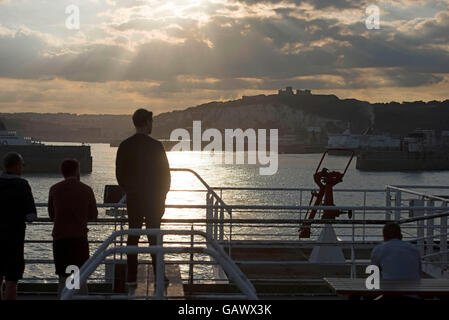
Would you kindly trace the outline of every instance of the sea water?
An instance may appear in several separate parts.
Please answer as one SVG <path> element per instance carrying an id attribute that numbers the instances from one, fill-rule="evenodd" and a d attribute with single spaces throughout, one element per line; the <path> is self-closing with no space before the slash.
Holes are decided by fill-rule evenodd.
<path id="1" fill-rule="evenodd" d="M 259 175 L 259 165 L 238 165 L 218 164 L 212 160 L 210 152 L 167 152 L 168 160 L 172 168 L 188 168 L 194 170 L 212 187 L 233 187 L 284 188 L 315 187 L 313 176 L 322 154 L 279 155 L 279 165 L 277 173 L 273 175 Z M 345 189 L 385 189 L 386 185 L 449 185 L 449 171 L 433 172 L 364 172 L 355 170 L 355 158 L 338 188 Z M 217 191 L 228 205 L 308 205 L 309 192 L 287 191 Z M 117 148 L 113 148 L 106 144 L 92 144 L 93 173 L 81 176 L 81 180 L 92 187 L 98 203 L 103 203 L 104 186 L 110 184 L 116 184 L 115 173 L 115 159 Z M 204 205 L 206 196 L 204 192 L 187 192 L 182 190 L 204 190 L 204 186 L 190 173 L 180 172 L 172 172 L 172 190 L 179 190 L 170 192 L 167 197 L 167 204 L 186 205 L 199 204 Z M 27 227 L 26 240 L 37 240 L 44 243 L 26 243 L 25 259 L 29 261 L 52 259 L 51 232 L 51 224 L 34 224 Z M 49 189 L 52 185 L 62 180 L 61 175 L 28 175 L 23 176 L 30 182 L 36 203 L 47 203 Z M 344 193 L 335 193 L 335 205 L 385 205 L 385 193 L 368 193 L 365 198 L 360 194 Z M 27 264 L 25 276 L 28 279 L 36 278 L 50 280 L 54 278 L 54 266 L 46 264 Z M 182 209 L 169 208 L 163 217 L 167 219 L 186 219 L 205 218 L 205 209 Z M 236 210 L 233 214 L 233 218 L 280 218 L 279 212 L 265 212 L 246 210 Z M 91 225 L 88 239 L 102 241 L 114 231 L 113 226 Z M 328 156 L 323 164 L 328 169 L 342 171 L 346 165 L 349 157 L 339 156 Z M 196 267 L 195 276 L 199 277 L 206 276 L 206 267 Z M 38 217 L 48 217 L 46 208 L 39 208 Z M 281 217 L 298 218 L 297 213 L 287 212 Z M 95 276 L 101 278 L 104 270 L 100 267 Z M 106 217 L 105 210 L 101 209 L 98 217 Z M 189 267 L 185 265 L 180 267 L 185 275 Z M 98 244 L 91 244 L 91 253 L 95 250 Z M 170 257 L 176 260 L 183 260 L 179 257 Z M 176 240 L 176 237 L 167 237 L 171 240 Z M 241 229 L 240 235 L 246 231 Z"/>

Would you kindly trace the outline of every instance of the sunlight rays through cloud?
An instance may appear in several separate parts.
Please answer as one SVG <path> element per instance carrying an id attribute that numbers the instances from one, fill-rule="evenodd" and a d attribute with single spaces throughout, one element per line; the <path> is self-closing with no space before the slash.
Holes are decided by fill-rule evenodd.
<path id="1" fill-rule="evenodd" d="M 368 30 L 365 26 L 367 0 L 167 0 L 64 0 L 58 1 L 22 0 L 17 1 L 0 1 L 0 80 L 9 89 L 0 102 L 0 108 L 30 110 L 34 104 L 45 108 L 45 102 L 52 110 L 74 108 L 67 97 L 65 103 L 55 103 L 50 94 L 52 84 L 58 88 L 78 88 L 76 84 L 91 85 L 97 111 L 103 113 L 111 105 L 132 109 L 135 103 L 148 101 L 160 111 L 186 107 L 210 100 L 234 99 L 244 94 L 270 93 L 285 85 L 311 89 L 317 92 L 338 92 L 344 97 L 367 98 L 371 101 L 388 101 L 424 90 L 423 96 L 434 96 L 436 100 L 448 98 L 447 92 L 449 69 L 449 0 L 379 0 L 381 30 Z M 79 6 L 81 22 L 79 30 L 68 30 L 65 26 L 65 7 L 73 3 Z M 26 96 L 19 93 L 28 82 L 33 89 L 41 80 L 50 88 L 38 94 L 31 92 Z M 118 103 L 111 103 L 109 99 L 101 100 L 111 88 L 115 88 L 113 95 Z M 18 96 L 17 102 L 10 101 L 13 96 Z M 58 99 L 64 100 L 63 94 Z"/>

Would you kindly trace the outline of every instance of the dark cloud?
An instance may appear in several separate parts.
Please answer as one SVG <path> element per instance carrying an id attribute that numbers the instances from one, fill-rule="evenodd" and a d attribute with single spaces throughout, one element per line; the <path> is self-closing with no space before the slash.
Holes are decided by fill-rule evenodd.
<path id="1" fill-rule="evenodd" d="M 277 4 L 284 3 L 297 5 L 306 4 L 312 5 L 316 9 L 321 9 L 334 8 L 339 10 L 353 8 L 361 8 L 367 6 L 367 1 L 363 0 L 236 0 L 236 2 L 241 2 L 254 5 L 255 4 L 262 4 L 260 3 L 269 4 Z"/>
<path id="2" fill-rule="evenodd" d="M 342 88 L 363 88 L 381 86 L 377 78 L 383 75 L 386 84 L 406 87 L 437 83 L 444 79 L 436 73 L 449 73 L 449 57 L 447 49 L 440 47 L 449 43 L 449 17 L 447 12 L 440 12 L 435 18 L 417 19 L 416 24 L 397 29 L 386 24 L 381 30 L 366 30 L 363 21 L 351 24 L 340 22 L 337 14 L 331 18 L 315 18 L 292 16 L 292 8 L 276 9 L 280 17 L 232 17 L 221 15 L 213 16 L 207 23 L 201 24 L 191 18 L 174 18 L 146 19 L 139 17 L 124 23 L 109 25 L 109 29 L 122 32 L 162 30 L 179 42 L 152 39 L 132 49 L 126 47 L 126 39 L 123 35 L 109 44 L 87 44 L 82 47 L 69 47 L 67 51 L 48 52 L 48 44 L 40 35 L 18 32 L 14 35 L 0 35 L 0 77 L 25 78 L 57 77 L 75 81 L 103 82 L 108 81 L 154 81 L 161 85 L 134 89 L 143 95 L 156 93 L 179 92 L 192 89 L 227 90 L 247 89 L 270 90 L 290 83 L 298 87 L 309 87 L 313 89 Z M 345 0 L 313 1 L 316 10 L 358 8 L 365 2 Z M 282 3 L 276 0 L 265 1 L 265 3 Z M 312 1 L 291 1 L 296 4 Z M 257 1 L 246 0 L 245 3 L 253 4 Z M 217 79 L 213 81 L 200 81 L 208 78 Z M 130 1 L 126 4 L 130 6 L 135 2 Z M 243 80 L 249 78 L 258 80 Z"/>
<path id="3" fill-rule="evenodd" d="M 31 66 L 41 55 L 44 50 L 47 46 L 45 42 L 36 35 L 24 33 L 24 32 L 19 31 L 12 35 L 0 36 L 0 76 L 5 77 L 15 77 L 26 74 L 25 70 Z"/>

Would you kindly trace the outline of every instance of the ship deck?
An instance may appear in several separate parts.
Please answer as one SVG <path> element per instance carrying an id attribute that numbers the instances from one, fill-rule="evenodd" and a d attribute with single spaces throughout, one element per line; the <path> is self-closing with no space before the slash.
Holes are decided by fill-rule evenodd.
<path id="1" fill-rule="evenodd" d="M 126 229 L 125 204 L 107 202 L 97 206 L 107 214 L 94 223 L 92 227 L 104 226 L 113 233 L 106 239 L 90 239 L 95 252 L 80 270 L 81 281 L 89 284 L 89 296 L 80 297 L 67 290 L 62 294 L 64 299 L 228 299 L 340 299 L 323 280 L 327 277 L 354 279 L 366 277 L 365 269 L 370 263 L 370 251 L 382 241 L 381 230 L 385 222 L 396 221 L 401 225 L 405 240 L 417 246 L 422 255 L 423 277 L 436 278 L 449 278 L 447 224 L 449 214 L 447 197 L 437 196 L 448 193 L 449 186 L 387 186 L 383 189 L 339 189 L 334 191 L 349 197 L 361 205 L 327 207 L 308 205 L 310 193 L 315 188 L 237 188 L 211 187 L 194 171 L 186 169 L 171 169 L 176 172 L 192 173 L 204 185 L 204 189 L 192 191 L 205 193 L 205 203 L 195 204 L 167 204 L 168 209 L 183 211 L 199 210 L 204 212 L 204 217 L 197 219 L 163 219 L 162 229 L 132 230 Z M 295 205 L 228 205 L 222 195 L 231 192 L 236 192 L 250 196 L 255 193 L 267 193 L 287 192 L 299 194 L 299 204 Z M 36 299 L 56 299 L 56 279 L 37 275 L 28 276 L 19 284 L 19 298 Z M 128 296 L 124 290 L 126 253 L 139 253 L 139 288 L 135 296 Z M 153 279 L 149 253 L 158 255 L 157 265 L 171 278 L 168 292 L 154 292 L 153 287 L 161 279 Z M 334 220 L 305 219 L 306 211 L 314 208 L 320 211 L 328 209 L 351 211 L 351 216 L 343 215 Z M 158 245 L 147 246 L 146 237 L 141 237 L 140 247 L 126 247 L 127 234 L 145 235 L 150 233 L 158 236 Z M 52 268 L 53 260 L 43 259 L 27 259 L 27 265 Z M 298 239 L 298 228 L 311 223 L 311 237 Z M 41 217 L 27 229 L 50 227 L 52 222 Z M 26 246 L 33 246 L 51 241 L 39 239 L 26 239 Z M 371 199 L 383 199 L 383 202 L 372 203 Z M 37 207 L 45 208 L 47 204 L 41 203 Z M 186 192 L 186 190 L 171 190 L 171 192 Z M 334 238 L 328 237 L 334 231 Z"/>

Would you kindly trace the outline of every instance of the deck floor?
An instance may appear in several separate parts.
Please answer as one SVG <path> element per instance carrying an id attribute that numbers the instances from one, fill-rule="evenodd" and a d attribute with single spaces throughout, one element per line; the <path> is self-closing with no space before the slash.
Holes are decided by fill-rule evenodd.
<path id="1" fill-rule="evenodd" d="M 152 265 L 150 264 L 140 264 L 138 267 L 137 284 L 137 288 L 135 294 L 137 296 L 154 296 L 154 284 L 155 282 Z M 165 274 L 169 281 L 169 285 L 167 289 L 166 296 L 170 299 L 183 299 L 184 295 L 183 285 L 181 277 L 180 269 L 178 265 L 165 265 Z"/>

